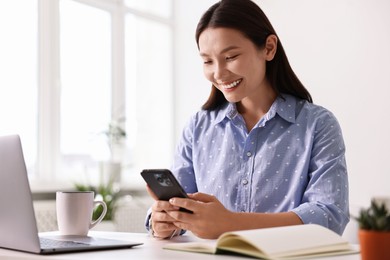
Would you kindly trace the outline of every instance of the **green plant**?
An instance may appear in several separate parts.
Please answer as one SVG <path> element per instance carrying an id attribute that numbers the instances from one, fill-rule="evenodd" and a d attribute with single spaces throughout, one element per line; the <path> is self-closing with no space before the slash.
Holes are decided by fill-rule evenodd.
<path id="1" fill-rule="evenodd" d="M 118 119 L 112 119 L 105 130 L 99 133 L 104 135 L 110 151 L 110 157 L 108 162 L 103 161 L 99 162 L 99 169 L 100 175 L 98 185 L 92 185 L 86 173 L 87 180 L 85 184 L 75 183 L 76 190 L 81 191 L 94 191 L 96 197 L 105 202 L 107 206 L 107 212 L 103 220 L 112 220 L 115 208 L 115 203 L 119 195 L 120 170 L 114 170 L 110 167 L 106 168 L 104 163 L 111 164 L 118 164 L 121 169 L 121 156 L 118 156 L 118 146 L 123 145 L 127 136 L 126 131 L 124 126 L 125 122 L 125 118 L 120 118 Z M 99 206 L 93 211 L 93 219 L 96 220 L 101 214 L 103 207 Z"/>
<path id="2" fill-rule="evenodd" d="M 127 134 L 124 126 L 125 120 L 124 118 L 121 118 L 117 119 L 113 119 L 109 122 L 108 127 L 103 133 L 106 136 L 108 145 L 110 149 L 111 151 L 113 147 L 113 145 L 120 143 L 127 137 Z"/>
<path id="3" fill-rule="evenodd" d="M 354 218 L 357 220 L 360 229 L 376 231 L 382 231 L 386 232 L 390 231 L 390 214 L 388 210 L 384 204 L 378 205 L 373 199 L 369 208 L 360 210 L 359 216 Z"/>
<path id="4" fill-rule="evenodd" d="M 89 185 L 75 184 L 76 189 L 79 191 L 94 191 L 95 195 L 95 197 L 100 196 L 102 200 L 106 203 L 107 207 L 107 212 L 103 220 L 112 220 L 115 208 L 115 203 L 118 198 L 119 194 L 118 192 L 113 189 L 112 185 L 104 186 L 105 185 L 100 185 L 96 187 Z M 102 206 L 98 206 L 98 207 L 94 209 L 93 216 L 93 220 L 96 220 L 101 214 L 103 209 Z"/>

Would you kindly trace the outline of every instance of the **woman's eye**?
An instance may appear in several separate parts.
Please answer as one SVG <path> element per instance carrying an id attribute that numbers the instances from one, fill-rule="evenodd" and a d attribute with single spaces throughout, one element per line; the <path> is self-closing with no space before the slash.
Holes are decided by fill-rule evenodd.
<path id="1" fill-rule="evenodd" d="M 228 60 L 233 60 L 238 57 L 238 55 L 234 55 L 232 56 L 228 56 L 227 55 L 226 60 L 230 61 Z"/>
<path id="2" fill-rule="evenodd" d="M 204 64 L 211 64 L 213 62 L 209 60 L 204 60 Z"/>

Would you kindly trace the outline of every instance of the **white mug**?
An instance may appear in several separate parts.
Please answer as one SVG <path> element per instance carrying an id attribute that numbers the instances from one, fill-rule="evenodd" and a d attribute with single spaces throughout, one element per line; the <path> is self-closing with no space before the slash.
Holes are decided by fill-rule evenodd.
<path id="1" fill-rule="evenodd" d="M 94 191 L 86 191 L 68 192 L 58 191 L 56 194 L 56 207 L 58 228 L 61 235 L 72 235 L 87 236 L 89 230 L 95 226 L 102 221 L 107 211 L 107 204 L 103 201 L 94 201 Z M 103 209 L 102 213 L 96 221 L 92 221 L 92 216 L 93 210 L 97 205 L 101 205 Z"/>

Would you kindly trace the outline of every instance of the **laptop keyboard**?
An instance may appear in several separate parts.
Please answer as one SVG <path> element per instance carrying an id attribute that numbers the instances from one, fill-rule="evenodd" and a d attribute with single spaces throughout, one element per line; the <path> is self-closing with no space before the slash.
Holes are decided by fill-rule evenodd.
<path id="1" fill-rule="evenodd" d="M 40 237 L 39 239 L 40 239 L 41 248 L 45 249 L 52 248 L 66 248 L 85 247 L 90 245 L 86 243 L 80 243 L 72 241 L 66 241 L 50 239 Z"/>

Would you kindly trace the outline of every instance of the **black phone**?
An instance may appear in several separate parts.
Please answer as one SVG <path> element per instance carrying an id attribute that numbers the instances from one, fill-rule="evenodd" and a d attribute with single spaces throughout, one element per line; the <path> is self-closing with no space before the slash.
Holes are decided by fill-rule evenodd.
<path id="1" fill-rule="evenodd" d="M 188 196 L 175 177 L 170 170 L 166 169 L 144 169 L 141 173 L 141 175 L 144 179 L 150 188 L 154 193 L 160 201 L 161 200 L 167 201 L 173 197 L 188 198 Z M 193 212 L 183 208 L 179 210 L 191 213 Z"/>

